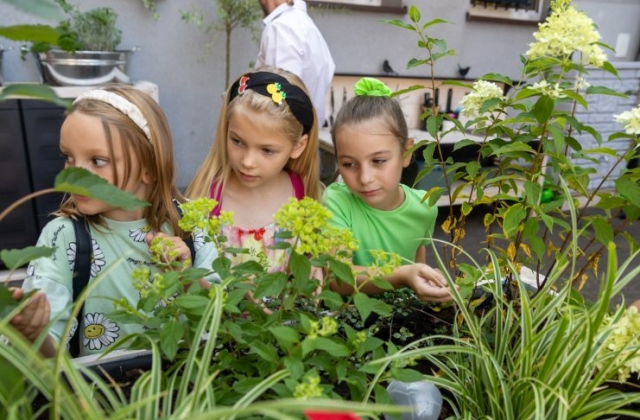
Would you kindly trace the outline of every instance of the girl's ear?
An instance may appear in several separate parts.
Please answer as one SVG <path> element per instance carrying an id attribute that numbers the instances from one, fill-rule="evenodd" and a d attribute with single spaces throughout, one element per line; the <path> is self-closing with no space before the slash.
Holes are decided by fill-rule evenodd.
<path id="1" fill-rule="evenodd" d="M 141 168 L 141 181 L 146 185 L 150 185 L 152 180 L 148 170 L 144 168 Z"/>
<path id="2" fill-rule="evenodd" d="M 290 155 L 291 160 L 292 159 L 297 159 L 302 154 L 306 147 L 308 142 L 308 134 L 304 134 L 294 146 Z"/>
<path id="3" fill-rule="evenodd" d="M 412 138 L 408 138 L 405 147 L 405 152 L 412 148 L 414 145 L 414 139 Z M 403 161 L 403 167 L 407 167 L 411 162 L 412 158 L 412 154 L 409 154 Z"/>

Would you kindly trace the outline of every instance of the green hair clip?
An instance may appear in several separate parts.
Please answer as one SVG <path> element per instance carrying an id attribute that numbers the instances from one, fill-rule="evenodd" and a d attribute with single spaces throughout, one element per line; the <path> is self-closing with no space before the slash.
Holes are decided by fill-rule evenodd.
<path id="1" fill-rule="evenodd" d="M 354 87 L 355 94 L 358 96 L 377 96 L 392 97 L 392 90 L 379 80 L 375 78 L 368 77 L 364 77 L 357 82 Z"/>

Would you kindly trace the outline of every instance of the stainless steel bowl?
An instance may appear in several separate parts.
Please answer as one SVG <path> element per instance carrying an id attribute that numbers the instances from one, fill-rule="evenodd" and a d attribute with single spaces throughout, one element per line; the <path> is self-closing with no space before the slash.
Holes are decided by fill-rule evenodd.
<path id="1" fill-rule="evenodd" d="M 36 54 L 36 58 L 43 83 L 54 86 L 93 86 L 111 82 L 130 83 L 130 78 L 126 70 L 132 53 L 139 48 L 135 48 L 131 50 L 107 52 L 99 51 L 77 51 L 73 53 L 57 50 Z"/>

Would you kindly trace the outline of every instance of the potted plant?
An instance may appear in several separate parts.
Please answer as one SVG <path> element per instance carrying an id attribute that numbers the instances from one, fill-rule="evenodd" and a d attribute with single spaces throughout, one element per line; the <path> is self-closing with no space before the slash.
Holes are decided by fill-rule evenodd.
<path id="1" fill-rule="evenodd" d="M 131 80 L 127 73 L 127 66 L 130 56 L 136 49 L 128 50 L 116 50 L 121 40 L 121 30 L 116 27 L 117 14 L 111 7 L 102 7 L 82 12 L 75 6 L 70 5 L 66 0 L 55 0 L 69 17 L 60 22 L 57 28 L 59 35 L 55 48 L 48 42 L 32 43 L 31 50 L 35 55 L 42 79 L 44 83 L 55 86 L 90 86 L 113 82 L 120 82 L 127 83 Z"/>

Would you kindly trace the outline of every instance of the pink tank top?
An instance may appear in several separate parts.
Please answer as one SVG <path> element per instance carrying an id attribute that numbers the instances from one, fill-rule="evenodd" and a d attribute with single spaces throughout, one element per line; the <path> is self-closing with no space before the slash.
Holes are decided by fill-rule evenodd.
<path id="1" fill-rule="evenodd" d="M 294 191 L 294 195 L 299 201 L 304 197 L 304 185 L 302 180 L 298 174 L 291 172 L 287 172 L 290 178 L 291 183 Z M 215 199 L 218 203 L 216 207 L 212 211 L 210 215 L 213 216 L 219 216 L 220 214 L 222 203 L 222 188 L 218 188 L 218 184 L 214 181 L 210 188 L 210 197 Z"/>

